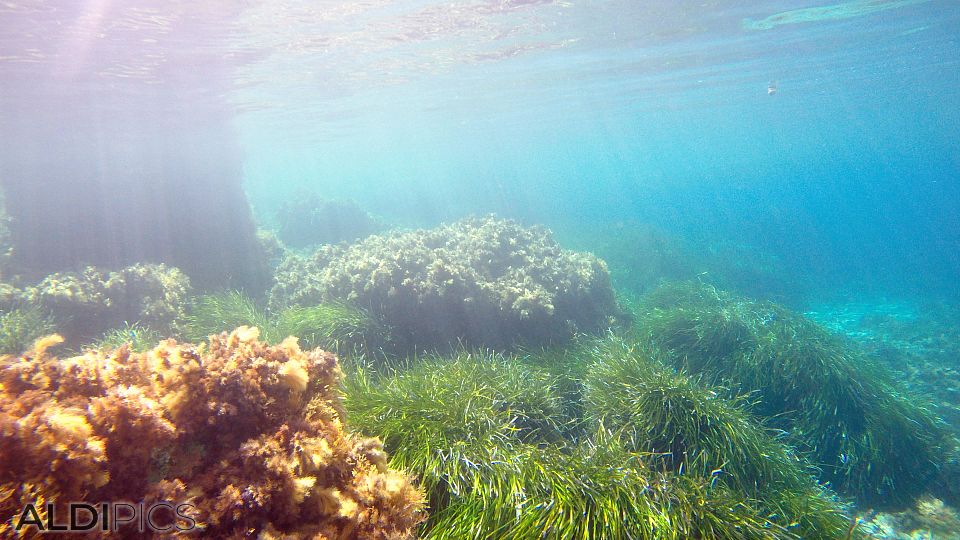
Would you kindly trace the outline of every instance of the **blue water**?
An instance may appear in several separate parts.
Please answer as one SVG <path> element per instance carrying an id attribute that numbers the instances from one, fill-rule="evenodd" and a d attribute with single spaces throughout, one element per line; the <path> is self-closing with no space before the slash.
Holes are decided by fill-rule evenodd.
<path id="1" fill-rule="evenodd" d="M 817 273 L 833 287 L 893 294 L 952 293 L 960 270 L 960 143 L 955 135 L 960 124 L 960 6 L 954 2 L 926 2 L 844 19 L 784 25 L 761 31 L 746 29 L 743 22 L 814 4 L 810 2 L 681 3 L 649 7 L 630 2 L 542 3 L 497 3 L 493 13 L 437 15 L 439 5 L 414 7 L 403 13 L 380 7 L 359 18 L 331 38 L 364 36 L 359 47 L 312 58 L 302 51 L 290 51 L 279 68 L 270 59 L 257 63 L 263 74 L 274 69 L 319 83 L 315 89 L 277 80 L 239 93 L 253 105 L 258 92 L 286 98 L 282 108 L 245 113 L 240 119 L 247 187 L 255 202 L 267 207 L 289 194 L 282 186 L 306 185 L 332 195 L 357 198 L 373 210 L 401 222 L 429 224 L 471 213 L 492 211 L 560 228 L 576 228 L 579 224 L 637 219 L 704 242 L 736 240 L 775 254 L 801 273 Z M 437 33 L 394 44 L 390 38 L 429 20 Z M 775 81 L 777 92 L 768 96 L 769 82 Z"/>
<path id="2" fill-rule="evenodd" d="M 260 221 L 269 223 L 276 207 L 303 186 L 329 197 L 350 197 L 399 225 L 429 225 L 474 213 L 492 212 L 562 229 L 635 219 L 705 245 L 734 240 L 773 255 L 829 288 L 899 295 L 955 293 L 960 264 L 960 142 L 960 5 L 953 1 L 849 2 L 817 11 L 813 1 L 676 2 L 647 5 L 626 1 L 340 2 L 322 6 L 292 1 L 246 6 L 234 3 L 100 2 L 6 2 L 0 11 L 0 126 L 8 143 L 0 152 L 4 177 L 51 177 L 86 168 L 93 177 L 128 174 L 132 163 L 140 179 L 167 174 L 139 163 L 185 163 L 184 170 L 213 168 L 241 178 Z"/>

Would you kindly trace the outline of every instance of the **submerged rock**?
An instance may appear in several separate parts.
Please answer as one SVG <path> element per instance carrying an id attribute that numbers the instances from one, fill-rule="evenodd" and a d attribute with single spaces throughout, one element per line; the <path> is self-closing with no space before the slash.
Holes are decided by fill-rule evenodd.
<path id="1" fill-rule="evenodd" d="M 190 289 L 190 280 L 179 269 L 163 265 L 138 264 L 114 271 L 90 266 L 79 272 L 56 273 L 46 277 L 40 283 L 22 290 L 21 299 L 27 303 L 41 307 L 54 317 L 58 330 L 70 341 L 95 337 L 110 329 L 138 322 L 155 330 L 165 333 L 172 331 L 176 320 L 182 318 Z"/>
<path id="2" fill-rule="evenodd" d="M 278 268 L 270 295 L 271 307 L 306 306 L 343 299 L 373 312 L 397 330 L 397 337 L 411 347 L 430 347 L 458 341 L 485 346 L 506 346 L 519 342 L 540 344 L 565 340 L 578 331 L 595 331 L 606 326 L 618 311 L 605 262 L 590 254 L 563 250 L 553 239 L 549 231 L 540 227 L 526 228 L 513 221 L 490 217 L 467 219 L 437 228 L 373 236 L 348 247 L 324 246 L 311 257 L 289 256 Z"/>

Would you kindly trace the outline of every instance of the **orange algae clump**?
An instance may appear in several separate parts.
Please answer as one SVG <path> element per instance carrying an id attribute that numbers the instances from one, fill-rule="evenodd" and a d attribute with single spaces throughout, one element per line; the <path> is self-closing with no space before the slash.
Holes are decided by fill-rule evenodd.
<path id="1" fill-rule="evenodd" d="M 132 353 L 127 346 L 111 351 L 91 351 L 70 359 L 58 359 L 46 351 L 57 339 L 42 339 L 21 357 L 0 356 L 0 513 L 6 517 L 17 515 L 26 503 L 86 501 L 168 502 L 193 504 L 191 516 L 207 537 L 404 539 L 414 537 L 417 526 L 425 519 L 424 496 L 404 474 L 389 469 L 379 440 L 359 437 L 344 430 L 337 386 L 341 374 L 336 356 L 323 350 L 301 351 L 293 339 L 273 347 L 259 341 L 256 329 L 243 327 L 210 338 L 209 346 L 198 347 L 166 340 L 147 353 Z M 11 534 L 9 521 L 0 526 L 0 536 Z"/>

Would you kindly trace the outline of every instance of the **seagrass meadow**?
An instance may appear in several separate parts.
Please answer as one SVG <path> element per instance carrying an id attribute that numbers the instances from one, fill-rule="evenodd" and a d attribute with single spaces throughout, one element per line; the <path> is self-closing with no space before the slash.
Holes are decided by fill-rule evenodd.
<path id="1" fill-rule="evenodd" d="M 48 537 L 263 540 L 960 540 L 960 86 L 960 3 L 949 0 L 391 0 L 230 2 L 3 0 L 0 17 L 0 539 Z"/>

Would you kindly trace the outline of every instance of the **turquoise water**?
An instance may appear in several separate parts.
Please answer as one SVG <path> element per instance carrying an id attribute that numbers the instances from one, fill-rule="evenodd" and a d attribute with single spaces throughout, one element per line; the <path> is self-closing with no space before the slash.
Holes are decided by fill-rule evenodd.
<path id="1" fill-rule="evenodd" d="M 858 16 L 751 29 L 744 19 L 763 19 L 811 3 L 681 3 L 668 6 L 603 3 L 497 3 L 452 14 L 421 6 L 403 14 L 377 8 L 348 21 L 363 27 L 361 45 L 347 45 L 356 28 L 341 30 L 345 43 L 314 59 L 305 51 L 288 51 L 285 63 L 259 62 L 260 76 L 275 70 L 317 88 L 289 87 L 286 78 L 243 93 L 245 104 L 257 104 L 259 90 L 284 102 L 284 109 L 252 112 L 241 120 L 248 191 L 265 206 L 286 195 L 277 184 L 318 186 L 325 193 L 357 198 L 379 213 L 421 224 L 489 210 L 567 229 L 585 223 L 638 219 L 708 243 L 735 239 L 781 256 L 792 269 L 819 274 L 838 287 L 953 291 L 958 267 L 958 144 L 953 134 L 959 122 L 958 12 L 953 2 L 912 3 Z M 421 23 L 432 28 L 419 38 L 397 39 Z M 325 27 L 301 22 L 295 32 Z M 771 80 L 779 91 L 767 95 Z"/>
<path id="2" fill-rule="evenodd" d="M 952 293 L 958 269 L 958 162 L 960 9 L 950 1 L 855 1 L 823 7 L 809 2 L 684 2 L 650 6 L 627 2 L 341 2 L 323 6 L 301 1 L 264 4 L 63 2 L 7 2 L 0 11 L 0 74 L 4 177 L 85 175 L 91 179 L 129 174 L 147 183 L 165 182 L 164 163 L 175 174 L 240 178 L 261 221 L 269 222 L 277 205 L 304 186 L 329 197 L 349 197 L 396 223 L 427 226 L 469 214 L 493 212 L 565 230 L 589 223 L 638 220 L 708 245 L 733 239 L 778 256 L 801 274 L 814 274 L 833 288 Z"/>
<path id="3" fill-rule="evenodd" d="M 8 0 L 0 3 L 0 181 L 11 222 L 12 271 L 0 249 L 0 285 L 24 288 L 48 275 L 92 264 L 113 269 L 139 262 L 162 262 L 182 267 L 200 293 L 225 288 L 265 293 L 272 279 L 257 267 L 253 228 L 278 230 L 283 206 L 311 194 L 327 199 L 350 199 L 392 228 L 428 227 L 491 213 L 529 225 L 546 225 L 564 247 L 595 253 L 605 259 L 623 305 L 636 301 L 662 280 L 689 280 L 713 284 L 749 299 L 776 301 L 804 314 L 881 362 L 900 381 L 934 399 L 936 412 L 960 434 L 960 85 L 960 4 L 954 0 L 747 1 L 409 0 L 235 2 Z M 0 247 L 7 248 L 5 223 L 0 219 Z"/>

